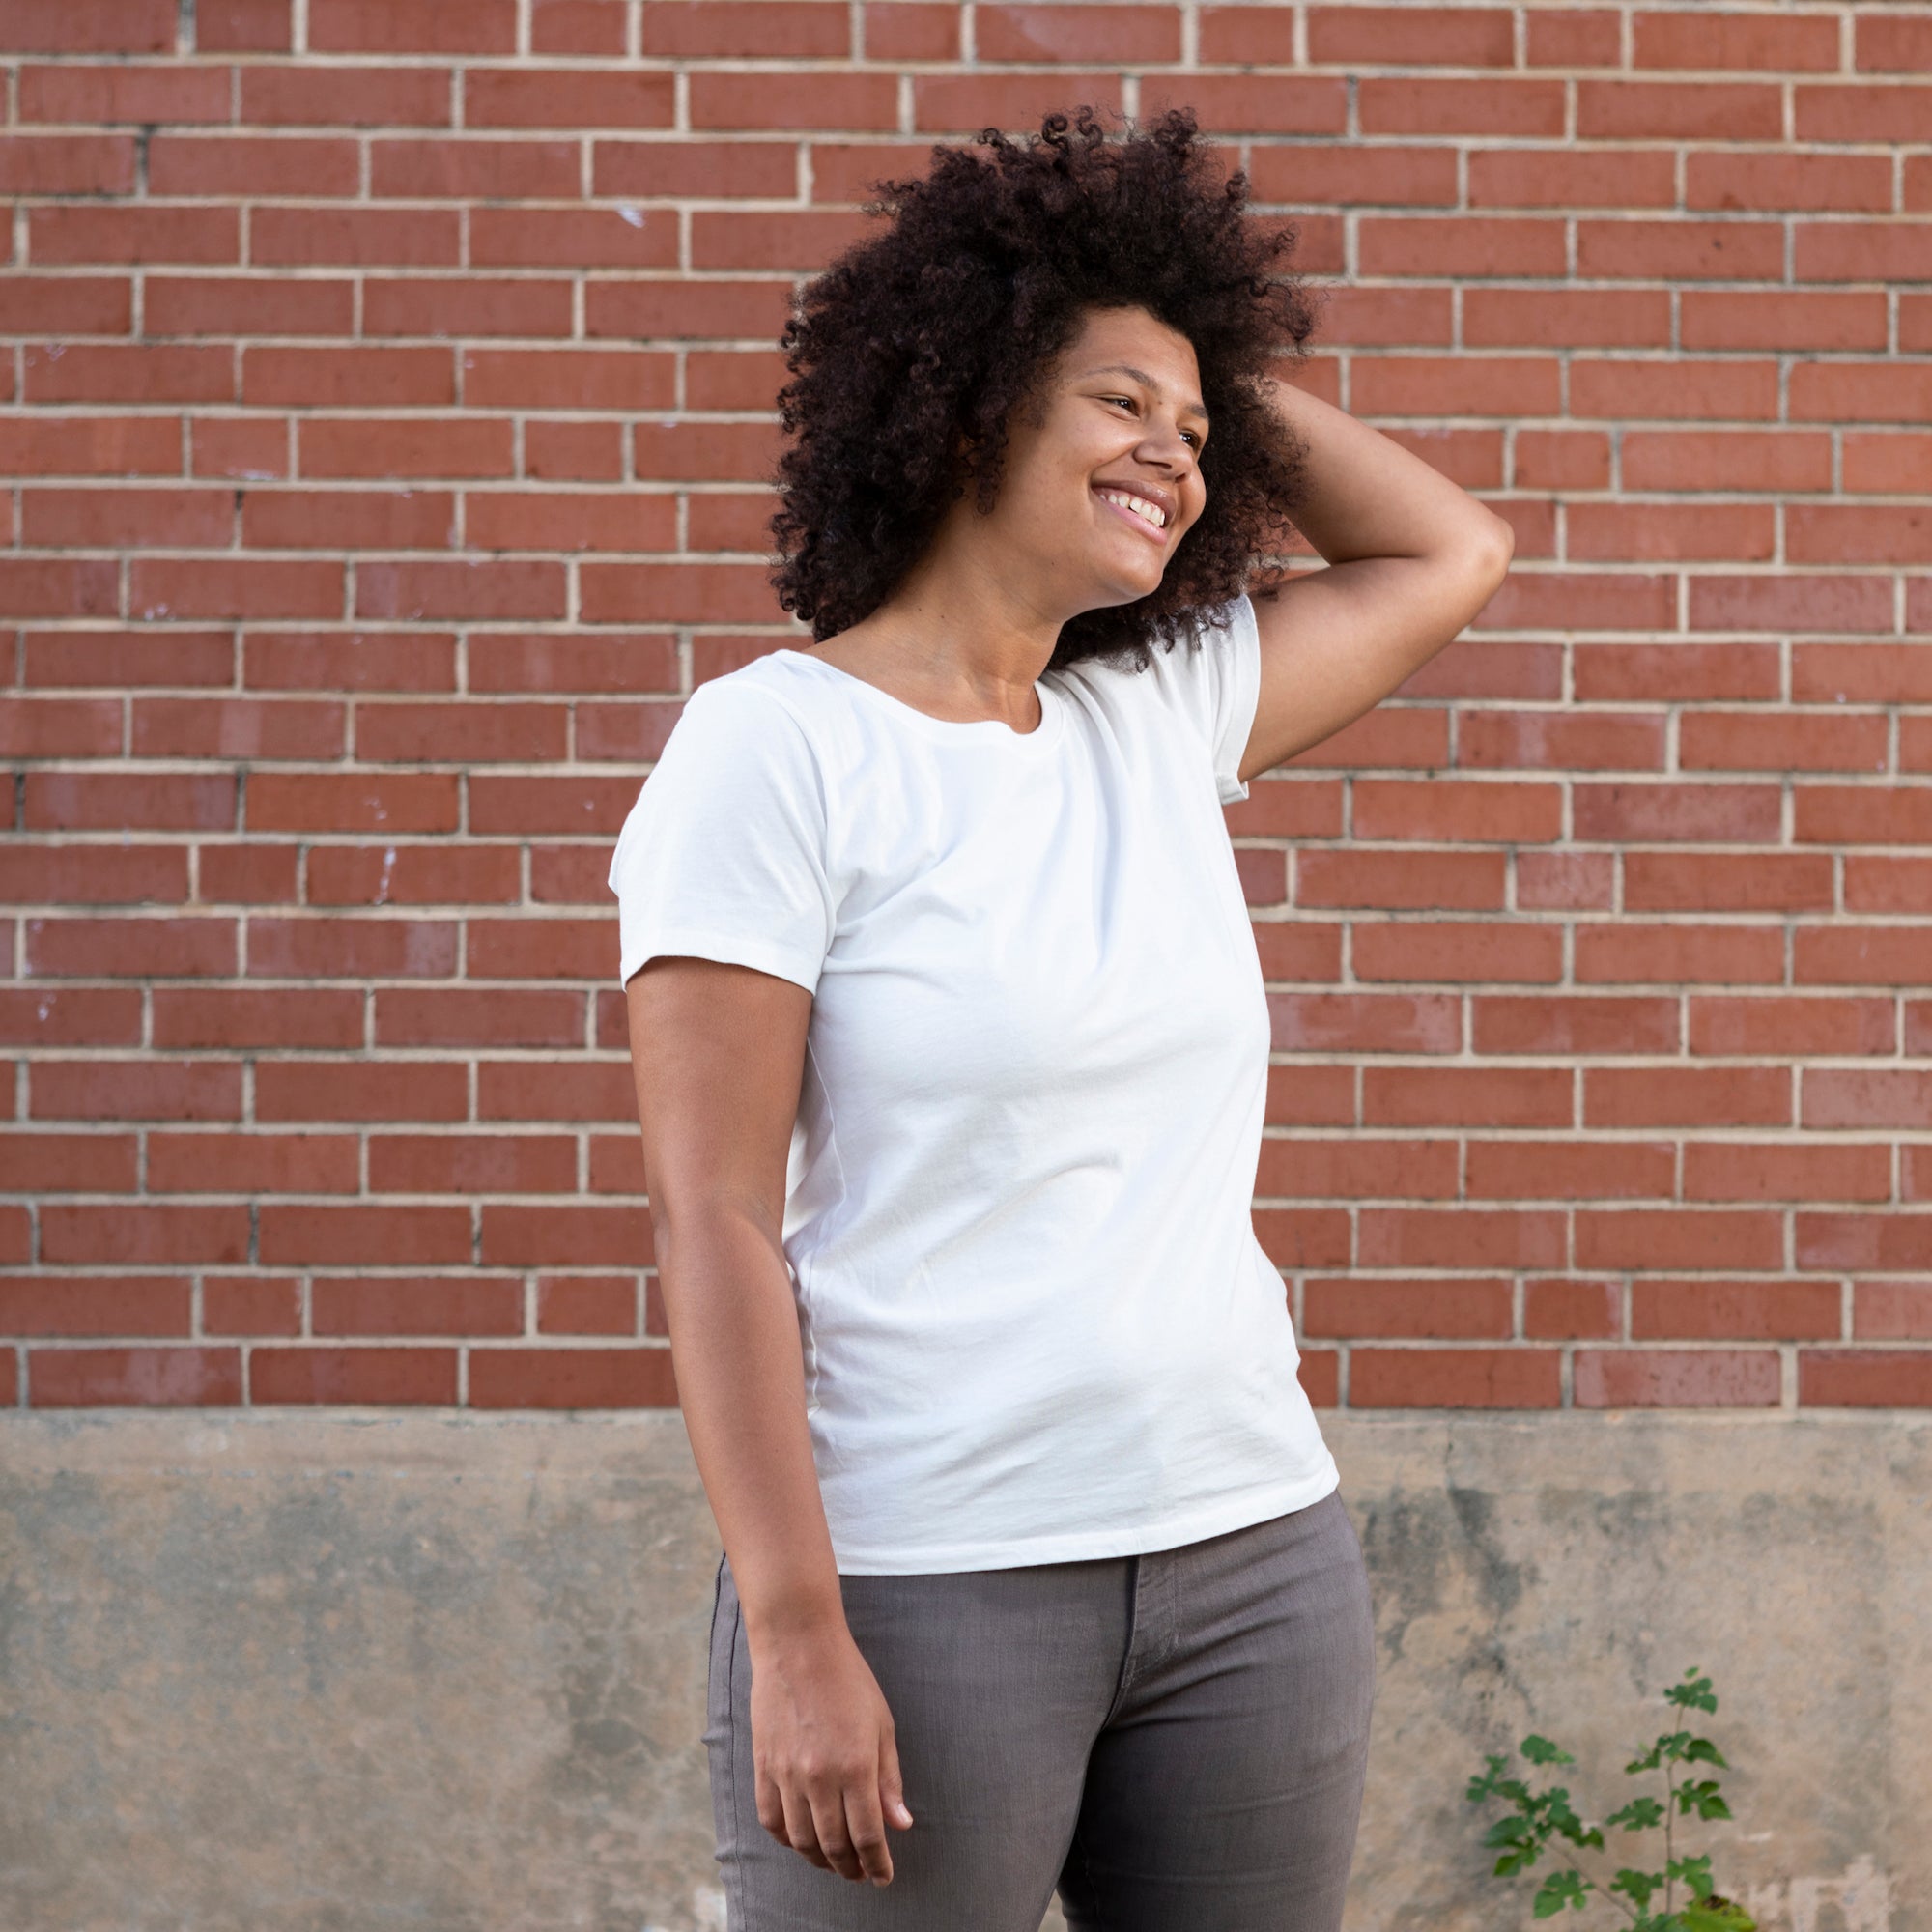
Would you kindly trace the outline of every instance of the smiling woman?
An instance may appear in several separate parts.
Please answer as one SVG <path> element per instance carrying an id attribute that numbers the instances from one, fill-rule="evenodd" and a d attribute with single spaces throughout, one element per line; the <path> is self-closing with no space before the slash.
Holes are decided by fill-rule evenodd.
<path id="1" fill-rule="evenodd" d="M 1303 445 L 1271 388 L 1271 363 L 1300 353 L 1312 311 L 1281 266 L 1289 238 L 1257 225 L 1180 113 L 1118 140 L 1056 115 L 1037 140 L 937 152 L 930 176 L 885 188 L 890 226 L 810 285 L 789 327 L 777 584 L 814 634 L 698 685 L 624 825 L 611 865 L 660 1282 L 692 1448 L 721 1529 L 705 1735 L 730 1931 L 1036 1932 L 1056 1889 L 1070 1925 L 1118 1932 L 1336 1932 L 1353 1847 L 1376 1672 L 1366 1566 L 1307 1394 L 1283 1283 L 1250 1213 L 1268 1089 L 1269 1004 L 1223 810 L 1305 707 L 1277 696 L 1247 579 L 1302 505 Z M 1427 579 L 1390 579 L 1406 611 L 1452 611 L 1477 574 L 1426 559 Z"/>
<path id="2" fill-rule="evenodd" d="M 927 176 L 876 185 L 891 227 L 850 251 L 810 286 L 784 338 L 792 379 L 779 399 L 789 444 L 780 466 L 779 596 L 825 639 L 874 611 L 930 547 L 962 497 L 996 514 L 1012 443 L 1070 380 L 1091 402 L 1186 440 L 1197 497 L 1184 526 L 1172 523 L 1159 569 L 1133 571 L 1116 594 L 1077 608 L 1060 626 L 1052 662 L 1183 635 L 1192 613 L 1243 591 L 1256 560 L 1288 534 L 1306 485 L 1296 443 L 1269 404 L 1265 380 L 1302 355 L 1316 324 L 1317 300 L 1289 268 L 1296 231 L 1247 217 L 1244 181 L 1227 176 L 1185 110 L 1172 110 L 1131 140 L 1110 141 L 1085 109 L 1075 118 L 1048 116 L 1039 138 L 1015 143 L 990 130 L 970 148 L 937 150 Z M 1097 315 L 1113 326 L 1070 353 Z M 1035 537 L 1051 543 L 1064 527 L 1058 516 Z M 1121 326 L 1129 309 L 1157 328 Z"/>

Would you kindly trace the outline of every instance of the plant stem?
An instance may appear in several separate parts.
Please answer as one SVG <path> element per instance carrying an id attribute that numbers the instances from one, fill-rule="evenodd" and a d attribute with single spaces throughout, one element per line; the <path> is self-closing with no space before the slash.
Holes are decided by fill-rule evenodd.
<path id="1" fill-rule="evenodd" d="M 1672 1851 L 1675 1804 L 1674 1779 L 1672 1776 L 1670 1762 L 1666 1759 L 1662 1767 L 1665 1771 L 1667 1795 L 1665 1818 L 1666 1835 L 1666 1896 L 1665 1903 L 1666 1917 L 1672 1912 L 1673 1879 L 1672 1874 Z"/>

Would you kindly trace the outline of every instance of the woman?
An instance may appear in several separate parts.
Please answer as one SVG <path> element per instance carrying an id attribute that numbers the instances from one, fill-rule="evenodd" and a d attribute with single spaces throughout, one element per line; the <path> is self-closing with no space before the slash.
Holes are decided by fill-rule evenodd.
<path id="1" fill-rule="evenodd" d="M 1281 267 L 1293 231 L 1264 231 L 1180 113 L 1113 139 L 1084 111 L 1019 144 L 989 134 L 882 191 L 893 221 L 811 284 L 787 330 L 777 586 L 814 636 L 697 687 L 623 829 L 611 868 L 658 1264 L 684 1417 L 723 1541 L 711 1634 L 707 1747 L 730 1927 L 1036 1932 L 1057 1887 L 1071 1925 L 1119 1932 L 1334 1932 L 1353 1851 L 1374 1688 L 1374 1633 L 1362 1554 L 1306 1395 L 1283 1284 L 1250 1219 L 1270 1051 L 1267 999 L 1222 809 L 1263 773 L 1374 706 L 1470 621 L 1508 570 L 1509 526 L 1395 443 L 1269 377 L 1313 332 L 1310 299 Z M 1330 564 L 1253 602 L 1244 585 L 1293 523 Z"/>

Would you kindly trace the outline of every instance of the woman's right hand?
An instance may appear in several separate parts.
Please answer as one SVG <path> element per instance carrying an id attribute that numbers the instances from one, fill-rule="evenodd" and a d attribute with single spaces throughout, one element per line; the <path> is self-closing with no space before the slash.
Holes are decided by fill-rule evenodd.
<path id="1" fill-rule="evenodd" d="M 894 1720 L 876 1679 L 847 1629 L 778 1640 L 753 1653 L 751 1708 L 757 1815 L 767 1832 L 816 1866 L 884 1886 L 894 1874 L 884 1826 L 904 1830 L 914 1821 L 904 1804 Z"/>

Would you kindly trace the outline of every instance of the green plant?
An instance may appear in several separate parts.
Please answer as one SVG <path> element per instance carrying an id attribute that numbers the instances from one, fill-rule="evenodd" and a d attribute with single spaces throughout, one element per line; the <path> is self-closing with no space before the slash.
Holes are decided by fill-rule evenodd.
<path id="1" fill-rule="evenodd" d="M 1574 1869 L 1548 1873 L 1534 1898 L 1534 1913 L 1540 1920 L 1569 1906 L 1582 1910 L 1587 1891 L 1601 1891 L 1633 1918 L 1631 1932 L 1755 1932 L 1755 1921 L 1744 1908 L 1713 1891 L 1709 1855 L 1674 1857 L 1672 1826 L 1675 1814 L 1711 1819 L 1732 1816 L 1714 1777 L 1677 1779 L 1675 1766 L 1703 1763 L 1728 1769 L 1726 1760 L 1709 1740 L 1682 1730 L 1660 1736 L 1650 1748 L 1625 1766 L 1628 1775 L 1662 1769 L 1666 1789 L 1665 1801 L 1639 1795 L 1604 1822 L 1634 1833 L 1662 1824 L 1665 1833 L 1664 1868 L 1659 1873 L 1623 1866 L 1605 1889 Z M 1487 1754 L 1487 1773 L 1472 1778 L 1465 1795 L 1470 1802 L 1506 1798 L 1515 1811 L 1492 1824 L 1483 1843 L 1503 1849 L 1493 1868 L 1495 1876 L 1512 1876 L 1534 1863 L 1552 1835 L 1580 1847 L 1605 1847 L 1603 1827 L 1583 1824 L 1572 1807 L 1567 1787 L 1557 1786 L 1537 1795 L 1520 1778 L 1505 1776 L 1506 1755 Z M 1681 1708 L 1716 1713 L 1718 1703 L 1709 1679 L 1692 1666 L 1663 1696 Z M 1533 1765 L 1569 1764 L 1576 1759 L 1548 1739 L 1534 1733 L 1521 1742 L 1520 1754 Z M 1692 1895 L 1682 1908 L 1674 1908 L 1674 1890 L 1680 1880 Z M 1661 1891 L 1662 1912 L 1650 1909 Z"/>

